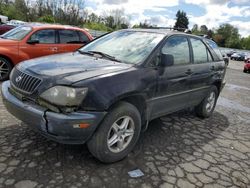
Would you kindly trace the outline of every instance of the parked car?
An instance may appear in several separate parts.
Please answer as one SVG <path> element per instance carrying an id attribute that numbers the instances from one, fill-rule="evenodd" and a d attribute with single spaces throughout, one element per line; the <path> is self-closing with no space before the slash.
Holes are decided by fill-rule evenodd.
<path id="1" fill-rule="evenodd" d="M 27 124 L 46 137 L 55 141 L 68 144 L 81 144 L 86 143 L 91 153 L 101 161 L 107 163 L 121 160 L 133 149 L 139 137 L 141 130 L 147 127 L 149 121 L 162 116 L 185 108 L 194 107 L 198 116 L 206 118 L 211 116 L 216 104 L 217 99 L 225 83 L 224 79 L 226 66 L 219 49 L 214 41 L 197 36 L 173 31 L 151 29 L 153 30 L 129 29 L 110 33 L 91 42 L 76 52 L 44 57 L 26 61 L 17 65 L 12 71 L 10 79 L 2 84 L 2 93 L 4 105 L 10 113 Z"/>
<path id="2" fill-rule="evenodd" d="M 243 61 L 245 60 L 245 54 L 243 53 L 236 53 L 232 54 L 230 58 L 232 59 L 230 60 Z"/>
<path id="3" fill-rule="evenodd" d="M 245 73 L 250 72 L 250 61 L 249 59 L 246 63 L 245 61 L 243 72 Z"/>
<path id="4" fill-rule="evenodd" d="M 244 62 L 247 63 L 250 59 L 250 53 L 247 53 L 245 56 Z"/>
<path id="5" fill-rule="evenodd" d="M 0 81 L 8 79 L 11 71 L 14 66 L 20 62 L 26 60 L 43 56 L 55 54 L 59 53 L 72 52 L 84 45 L 93 39 L 89 33 L 83 29 L 78 28 L 69 26 L 58 25 L 38 24 L 32 24 L 28 25 L 20 26 L 4 34 L 0 38 Z"/>
<path id="6" fill-rule="evenodd" d="M 236 53 L 236 51 L 232 50 L 228 52 L 227 51 L 227 56 L 230 57 L 231 57 L 232 54 Z"/>
<path id="7" fill-rule="evenodd" d="M 0 35 L 1 35 L 11 30 L 17 26 L 5 24 L 1 24 L 3 25 L 0 25 Z"/>

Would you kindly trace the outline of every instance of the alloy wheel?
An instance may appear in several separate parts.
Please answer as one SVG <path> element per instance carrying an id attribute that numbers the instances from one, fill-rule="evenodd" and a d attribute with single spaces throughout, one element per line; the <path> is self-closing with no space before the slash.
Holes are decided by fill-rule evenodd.
<path id="1" fill-rule="evenodd" d="M 111 127 L 108 134 L 107 142 L 109 150 L 114 153 L 118 153 L 126 149 L 130 143 L 133 137 L 135 129 L 135 125 L 133 120 L 131 117 L 127 116 L 123 116 L 114 122 Z"/>
<path id="2" fill-rule="evenodd" d="M 5 61 L 0 59 L 0 79 L 5 78 L 9 73 L 9 68 L 6 62 Z"/>
<path id="3" fill-rule="evenodd" d="M 212 111 L 213 109 L 214 108 L 216 95 L 215 92 L 211 92 L 208 98 L 207 99 L 206 109 L 208 113 Z"/>

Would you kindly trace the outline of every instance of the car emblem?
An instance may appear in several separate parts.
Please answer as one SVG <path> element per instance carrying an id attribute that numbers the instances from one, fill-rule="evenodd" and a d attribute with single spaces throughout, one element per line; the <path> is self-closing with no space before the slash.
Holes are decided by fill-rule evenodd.
<path id="1" fill-rule="evenodd" d="M 16 82 L 20 82 L 22 78 L 23 77 L 19 76 L 15 79 Z"/>

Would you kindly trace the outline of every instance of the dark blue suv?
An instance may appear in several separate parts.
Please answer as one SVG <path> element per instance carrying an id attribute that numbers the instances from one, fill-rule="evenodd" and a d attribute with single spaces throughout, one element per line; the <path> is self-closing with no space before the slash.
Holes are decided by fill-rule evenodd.
<path id="1" fill-rule="evenodd" d="M 82 144 L 86 142 L 91 153 L 102 162 L 114 162 L 122 159 L 133 149 L 139 137 L 142 127 L 148 124 L 151 120 L 185 108 L 194 107 L 198 116 L 205 118 L 211 115 L 215 107 L 217 99 L 224 85 L 225 63 L 216 44 L 211 40 L 196 36 L 179 32 L 156 29 L 148 30 L 136 29 L 130 29 L 113 32 L 91 42 L 75 52 L 34 59 L 18 64 L 11 73 L 10 80 L 2 83 L 2 92 L 4 104 L 9 112 L 48 138 L 62 143 L 75 144 Z"/>

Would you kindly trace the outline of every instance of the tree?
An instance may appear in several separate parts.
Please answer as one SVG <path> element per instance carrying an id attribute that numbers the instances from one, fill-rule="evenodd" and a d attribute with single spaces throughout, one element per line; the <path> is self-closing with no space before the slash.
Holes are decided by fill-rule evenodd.
<path id="1" fill-rule="evenodd" d="M 55 23 L 55 20 L 53 16 L 49 15 L 46 15 L 41 17 L 37 20 L 40 22 L 51 23 Z"/>
<path id="2" fill-rule="evenodd" d="M 229 24 L 224 24 L 220 25 L 216 32 L 217 35 L 221 35 L 222 36 L 221 45 L 222 47 L 237 48 L 239 47 L 240 37 L 239 33 L 237 28 Z"/>
<path id="3" fill-rule="evenodd" d="M 206 25 L 201 25 L 200 28 L 200 32 L 203 34 L 207 34 L 208 33 L 208 29 Z"/>
<path id="4" fill-rule="evenodd" d="M 245 38 L 242 38 L 241 43 L 242 41 L 242 48 L 248 50 L 250 50 L 250 36 L 249 36 Z"/>
<path id="5" fill-rule="evenodd" d="M 177 14 L 176 15 L 176 22 L 174 27 L 178 30 L 183 31 L 186 29 L 188 29 L 189 21 L 185 12 L 183 11 L 178 10 Z"/>

